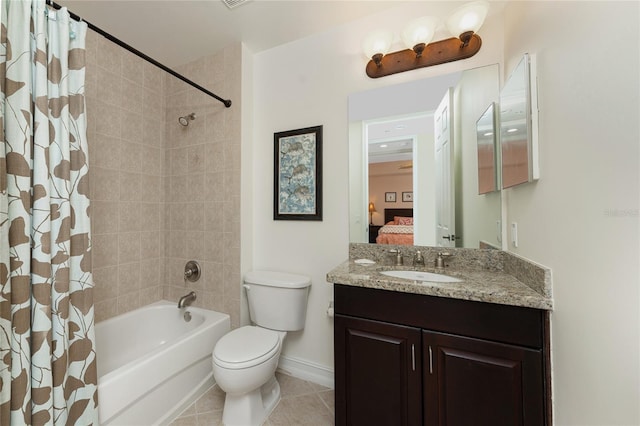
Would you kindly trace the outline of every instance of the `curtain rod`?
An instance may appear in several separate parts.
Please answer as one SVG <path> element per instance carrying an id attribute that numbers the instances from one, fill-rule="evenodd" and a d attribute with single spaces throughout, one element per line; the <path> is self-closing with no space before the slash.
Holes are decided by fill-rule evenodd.
<path id="1" fill-rule="evenodd" d="M 73 13 L 69 11 L 69 14 L 71 18 L 77 21 L 82 21 L 86 23 L 90 29 L 98 33 L 107 39 L 168 73 L 193 87 L 223 103 L 228 109 L 232 104 L 231 100 L 226 100 L 220 97 L 203 87 L 157 61 L 110 34 Z M 51 0 L 46 0 L 46 4 L 57 10 L 61 9 L 63 7 Z"/>

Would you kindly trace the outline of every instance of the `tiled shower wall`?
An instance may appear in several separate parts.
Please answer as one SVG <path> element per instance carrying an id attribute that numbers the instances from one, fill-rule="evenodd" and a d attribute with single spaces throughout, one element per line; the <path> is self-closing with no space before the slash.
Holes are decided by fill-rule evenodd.
<path id="1" fill-rule="evenodd" d="M 86 85 L 92 209 L 93 261 L 96 319 L 100 321 L 162 299 L 173 301 L 191 289 L 197 290 L 198 298 L 195 305 L 230 313 L 235 326 L 239 321 L 239 256 L 240 134 L 239 112 L 240 76 L 240 46 L 185 66 L 177 70 L 215 93 L 223 93 L 234 100 L 231 110 L 90 30 L 87 36 L 87 62 Z M 199 282 L 186 285 L 181 277 L 187 259 L 196 259 L 203 268 L 203 276 Z M 178 125 L 178 117 L 195 111 L 197 118 L 186 127 Z"/>
<path id="2" fill-rule="evenodd" d="M 194 305 L 230 314 L 233 328 L 238 326 L 240 317 L 240 81 L 241 48 L 238 44 L 212 56 L 206 57 L 175 69 L 184 76 L 233 102 L 231 108 L 227 108 L 220 102 L 167 74 L 165 79 L 166 95 L 166 160 L 165 211 L 164 230 L 167 237 L 165 249 L 165 286 L 163 294 L 165 299 L 175 301 L 192 289 L 198 294 Z M 184 267 L 188 260 L 196 260 L 202 266 L 202 278 L 194 283 L 184 281 Z M 178 123 L 178 117 L 195 112 L 196 118 L 185 127 Z"/>

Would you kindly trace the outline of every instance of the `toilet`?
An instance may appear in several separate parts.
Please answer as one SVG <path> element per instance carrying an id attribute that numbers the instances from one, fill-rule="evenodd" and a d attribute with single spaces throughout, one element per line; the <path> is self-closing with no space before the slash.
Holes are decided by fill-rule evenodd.
<path id="1" fill-rule="evenodd" d="M 244 326 L 233 330 L 217 341 L 212 354 L 213 372 L 216 383 L 226 394 L 223 412 L 223 423 L 227 426 L 240 426 L 261 425 L 267 418 L 280 399 L 280 387 L 275 377 L 275 373 L 284 340 L 288 331 L 303 330 L 305 323 L 308 291 L 311 281 L 307 276 L 271 271 L 251 271 L 244 278 L 244 287 L 247 297 L 252 325 Z"/>

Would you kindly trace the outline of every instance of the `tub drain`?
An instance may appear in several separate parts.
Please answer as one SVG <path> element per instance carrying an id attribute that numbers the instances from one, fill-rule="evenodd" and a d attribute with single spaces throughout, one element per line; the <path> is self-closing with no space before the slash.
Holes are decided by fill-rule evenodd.
<path id="1" fill-rule="evenodd" d="M 187 322 L 191 321 L 192 317 L 190 312 L 188 311 L 186 311 L 183 316 L 183 317 L 186 323 Z"/>

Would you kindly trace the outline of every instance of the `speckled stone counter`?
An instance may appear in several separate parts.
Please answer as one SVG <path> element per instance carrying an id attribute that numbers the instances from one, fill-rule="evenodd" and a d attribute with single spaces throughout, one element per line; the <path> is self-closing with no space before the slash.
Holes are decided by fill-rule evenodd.
<path id="1" fill-rule="evenodd" d="M 438 269 L 431 267 L 438 250 L 444 250 L 431 247 L 378 246 L 369 244 L 351 244 L 350 249 L 350 259 L 339 265 L 327 274 L 327 281 L 331 283 L 459 299 L 550 310 L 553 306 L 551 294 L 551 273 L 549 269 L 507 252 L 489 249 L 445 249 L 452 255 L 446 268 Z M 385 270 L 416 270 L 437 273 L 452 276 L 463 281 L 451 283 L 423 282 L 386 276 L 379 273 Z M 392 257 L 387 250 L 400 248 L 406 263 L 402 266 L 394 266 Z M 418 250 L 422 251 L 425 258 L 426 267 L 412 265 L 413 254 Z M 359 259 L 373 260 L 375 264 L 359 264 L 354 262 Z"/>

